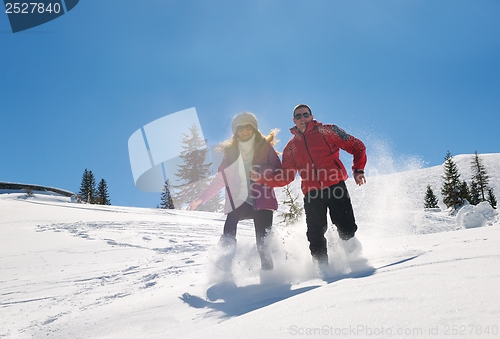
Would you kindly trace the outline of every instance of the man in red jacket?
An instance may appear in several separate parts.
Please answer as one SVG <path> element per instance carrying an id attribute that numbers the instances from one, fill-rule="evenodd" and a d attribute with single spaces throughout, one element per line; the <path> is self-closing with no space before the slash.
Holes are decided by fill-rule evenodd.
<path id="1" fill-rule="evenodd" d="M 340 148 L 353 155 L 353 164 L 352 169 L 356 185 L 363 185 L 366 181 L 364 174 L 364 169 L 366 162 L 366 149 L 363 143 L 335 125 L 329 124 L 323 124 L 315 120 L 310 107 L 305 104 L 299 104 L 294 108 L 293 117 L 295 127 L 291 128 L 292 138 L 284 148 L 282 158 L 282 170 L 270 175 L 252 175 L 252 179 L 272 187 L 280 187 L 291 183 L 295 178 L 297 170 L 302 179 L 301 186 L 304 196 L 304 207 L 306 215 L 307 233 L 312 258 L 320 264 L 328 264 L 327 243 L 324 235 L 327 230 L 327 211 L 336 227 L 340 238 L 346 242 L 346 248 L 353 247 L 355 239 L 349 240 L 354 237 L 357 227 L 348 191 L 345 184 L 348 174 L 339 157 Z"/>

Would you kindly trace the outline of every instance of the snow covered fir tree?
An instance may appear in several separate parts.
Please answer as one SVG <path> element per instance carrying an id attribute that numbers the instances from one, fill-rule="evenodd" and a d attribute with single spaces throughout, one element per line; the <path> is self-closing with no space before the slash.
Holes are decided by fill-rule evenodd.
<path id="1" fill-rule="evenodd" d="M 476 204 L 483 201 L 486 201 L 488 185 L 488 181 L 489 177 L 486 172 L 485 166 L 483 164 L 476 150 L 476 152 L 471 163 L 471 168 L 473 172 L 472 178 L 472 182 L 471 187 L 474 187 L 474 192 L 477 197 L 479 201 L 476 203 L 470 203 L 475 205 Z"/>
<path id="2" fill-rule="evenodd" d="M 424 204 L 424 208 L 429 209 L 438 208 L 438 200 L 432 189 L 430 185 L 427 185 L 426 194 L 425 193 Z"/>
<path id="3" fill-rule="evenodd" d="M 179 156 L 183 161 L 182 165 L 178 165 L 178 170 L 175 174 L 180 184 L 173 187 L 173 200 L 178 209 L 198 198 L 209 184 L 211 180 L 212 170 L 211 172 L 212 163 L 208 161 L 208 149 L 205 142 L 200 136 L 200 130 L 194 123 L 189 129 L 190 134 L 183 134 L 182 143 L 183 150 Z M 222 209 L 222 197 L 218 194 L 204 204 L 199 206 L 199 210 L 218 212 Z"/>
<path id="4" fill-rule="evenodd" d="M 497 200 L 493 192 L 493 189 L 489 187 L 488 192 L 487 200 L 494 209 L 496 209 L 497 205 Z"/>
<path id="5" fill-rule="evenodd" d="M 97 190 L 96 204 L 107 205 L 111 205 L 111 202 L 109 196 L 107 184 L 105 180 L 103 179 L 102 178 L 98 185 Z"/>
<path id="6" fill-rule="evenodd" d="M 466 202 L 466 201 L 469 202 L 470 200 L 470 192 L 469 187 L 466 181 L 464 180 L 463 180 L 460 186 L 460 195 L 459 195 L 463 203 L 462 204 Z"/>
<path id="7" fill-rule="evenodd" d="M 469 192 L 469 201 L 471 205 L 476 205 L 480 203 L 481 202 L 481 198 L 480 191 L 478 187 L 476 182 L 473 181 L 471 184 Z"/>
<path id="8" fill-rule="evenodd" d="M 472 176 L 471 180 L 470 197 L 469 201 L 472 205 L 476 205 L 484 201 L 488 201 L 493 208 L 496 208 L 496 198 L 494 195 L 493 190 L 489 185 L 489 176 L 483 163 L 481 159 L 476 151 L 471 162 Z"/>
<path id="9" fill-rule="evenodd" d="M 443 198 L 443 202 L 448 208 L 452 208 L 453 212 L 463 205 L 464 201 L 462 197 L 463 184 L 460 179 L 460 175 L 457 166 L 452 157 L 450 152 L 448 151 L 445 157 L 445 161 L 444 165 L 445 173 L 443 177 L 444 181 L 441 191 Z"/>
<path id="10" fill-rule="evenodd" d="M 165 182 L 161 195 L 161 202 L 159 206 L 159 208 L 164 209 L 175 209 L 171 193 L 171 184 L 169 179 L 168 178 Z"/>
<path id="11" fill-rule="evenodd" d="M 81 201 L 87 203 L 92 204 L 111 205 L 108 191 L 107 182 L 102 178 L 97 187 L 95 177 L 92 171 L 85 169 L 82 178 L 80 189 L 78 196 Z"/>
<path id="12" fill-rule="evenodd" d="M 288 226 L 299 220 L 298 219 L 302 216 L 303 212 L 303 208 L 299 201 L 299 195 L 294 195 L 291 191 L 290 183 L 289 185 L 284 186 L 283 190 L 285 194 L 285 199 L 282 204 L 288 207 L 287 213 L 286 211 L 279 214 L 282 219 L 283 220 L 279 223 L 283 223 Z"/>
<path id="13" fill-rule="evenodd" d="M 78 194 L 82 201 L 91 204 L 95 204 L 96 194 L 97 191 L 95 177 L 92 171 L 85 169 L 83 174 L 79 193 Z"/>

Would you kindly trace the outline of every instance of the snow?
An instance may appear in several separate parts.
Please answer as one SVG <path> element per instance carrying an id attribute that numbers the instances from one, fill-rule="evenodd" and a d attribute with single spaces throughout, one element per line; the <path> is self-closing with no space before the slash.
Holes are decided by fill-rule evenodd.
<path id="1" fill-rule="evenodd" d="M 495 209 L 492 208 L 488 202 L 482 202 L 476 206 L 468 205 L 460 209 L 457 215 L 457 224 L 464 228 L 472 228 L 485 226 L 488 222 L 495 219 L 496 213 Z"/>
<path id="2" fill-rule="evenodd" d="M 430 183 L 439 199 L 442 166 L 368 177 L 366 186 L 356 187 L 350 179 L 348 183 L 359 228 L 357 238 L 362 245 L 362 254 L 347 255 L 332 225 L 328 231 L 330 267 L 319 272 L 312 263 L 305 234 L 304 218 L 292 226 L 281 225 L 276 212 L 273 239 L 275 271 L 260 272 L 252 222 L 241 221 L 238 230 L 238 246 L 232 277 L 213 268 L 216 246 L 226 216 L 217 213 L 78 204 L 63 196 L 36 192 L 32 198 L 21 192 L 3 191 L 0 195 L 0 338 L 236 338 L 350 337 L 373 338 L 499 337 L 500 307 L 500 246 L 500 216 L 486 204 L 465 207 L 454 216 L 441 205 L 441 210 L 424 210 L 423 202 L 426 186 Z M 496 195 L 500 192 L 500 154 L 481 155 Z M 470 180 L 470 154 L 454 158 L 464 179 Z M 293 184 L 294 192 L 300 195 L 297 180 Z"/>

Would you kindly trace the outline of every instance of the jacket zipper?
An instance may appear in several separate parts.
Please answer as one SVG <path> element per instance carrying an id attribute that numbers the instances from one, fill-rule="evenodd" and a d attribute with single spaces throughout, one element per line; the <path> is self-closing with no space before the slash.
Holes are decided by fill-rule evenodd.
<path id="1" fill-rule="evenodd" d="M 321 189 L 323 189 L 323 186 L 320 180 L 319 181 L 319 177 L 316 166 L 311 154 L 310 154 L 307 143 L 305 133 L 303 133 L 304 142 L 306 149 L 307 152 L 311 160 L 312 165 L 317 178 L 317 180 Z"/>
<path id="2" fill-rule="evenodd" d="M 330 152 L 330 156 L 332 156 L 333 160 L 339 169 L 342 174 L 344 175 L 344 173 L 342 171 L 342 167 L 333 156 L 333 152 L 330 146 L 326 140 L 326 139 L 323 133 L 319 128 L 318 130 L 322 136 L 324 141 L 328 148 Z"/>

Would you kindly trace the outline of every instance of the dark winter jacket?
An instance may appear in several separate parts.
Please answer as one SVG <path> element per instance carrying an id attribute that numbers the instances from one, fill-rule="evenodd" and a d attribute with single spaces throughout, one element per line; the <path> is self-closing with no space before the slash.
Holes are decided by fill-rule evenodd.
<path id="1" fill-rule="evenodd" d="M 297 127 L 291 128 L 292 138 L 284 148 L 282 159 L 282 170 L 271 176 L 263 176 L 257 181 L 273 187 L 279 187 L 287 185 L 295 179 L 297 170 L 302 180 L 301 187 L 304 194 L 314 189 L 322 189 L 331 186 L 347 179 L 349 175 L 339 158 L 340 148 L 353 155 L 353 163 L 352 170 L 363 170 L 366 163 L 366 149 L 363 143 L 335 125 L 329 124 L 324 125 L 316 120 L 311 120 L 303 134 Z"/>
<path id="2" fill-rule="evenodd" d="M 241 186 L 242 180 L 246 180 L 247 173 L 243 173 L 246 177 L 242 178 L 242 171 L 244 167 L 237 144 L 225 148 L 223 160 L 219 167 L 218 172 L 213 180 L 199 198 L 204 203 L 209 200 L 225 187 L 226 198 L 224 211 L 226 214 L 237 208 L 238 202 L 232 198 L 238 196 L 238 191 Z M 270 143 L 262 137 L 260 133 L 256 133 L 254 148 L 254 153 L 252 163 L 252 170 L 262 175 L 273 175 L 277 169 L 281 169 L 281 162 L 276 152 Z M 266 209 L 273 210 L 277 210 L 278 205 L 274 191 L 274 189 L 264 184 L 251 182 L 249 193 L 252 199 L 253 207 L 256 211 Z"/>

